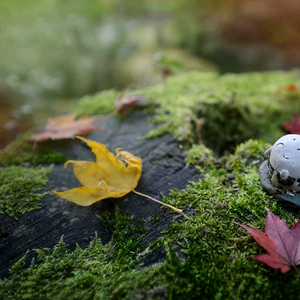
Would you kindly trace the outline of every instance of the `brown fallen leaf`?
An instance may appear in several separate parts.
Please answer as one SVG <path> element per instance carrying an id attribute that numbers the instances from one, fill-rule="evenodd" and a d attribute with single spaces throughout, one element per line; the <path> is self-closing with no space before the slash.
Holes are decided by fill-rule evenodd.
<path id="1" fill-rule="evenodd" d="M 59 116 L 55 118 L 49 119 L 43 131 L 39 133 L 35 134 L 28 138 L 28 141 L 39 142 L 45 141 L 49 139 L 54 140 L 74 138 L 77 135 L 85 135 L 92 131 L 96 129 L 96 127 L 93 123 L 95 118 L 87 116 L 76 120 L 76 115 L 72 114 L 68 115 Z"/>
<path id="2" fill-rule="evenodd" d="M 60 197 L 67 200 L 83 206 L 88 206 L 98 201 L 109 198 L 119 198 L 131 192 L 141 195 L 170 208 L 181 214 L 182 211 L 172 206 L 155 199 L 149 196 L 136 191 L 135 189 L 141 176 L 142 170 L 142 160 L 139 158 L 126 151 L 120 151 L 117 148 L 115 156 L 107 150 L 106 146 L 97 142 L 87 140 L 81 137 L 77 137 L 88 145 L 96 156 L 96 162 L 80 161 L 69 160 L 65 164 L 65 169 L 68 164 L 72 164 L 74 173 L 76 177 L 83 186 L 62 192 L 51 191 Z M 119 157 L 123 157 L 124 163 Z"/>
<path id="3" fill-rule="evenodd" d="M 296 266 L 300 264 L 300 220 L 290 230 L 287 224 L 268 210 L 268 212 L 265 224 L 265 228 L 266 234 L 259 230 L 239 223 L 235 223 L 237 224 L 249 232 L 259 245 L 260 244 L 269 254 L 262 254 L 254 258 L 257 260 L 264 263 L 270 267 L 276 269 L 281 269 L 281 273 L 286 273 L 292 267 L 297 270 Z"/>
<path id="4" fill-rule="evenodd" d="M 117 114 L 126 114 L 131 108 L 135 107 L 135 106 L 138 101 L 140 101 L 144 100 L 144 97 L 136 95 L 128 95 L 124 96 L 119 96 L 115 102 L 115 106 Z"/>

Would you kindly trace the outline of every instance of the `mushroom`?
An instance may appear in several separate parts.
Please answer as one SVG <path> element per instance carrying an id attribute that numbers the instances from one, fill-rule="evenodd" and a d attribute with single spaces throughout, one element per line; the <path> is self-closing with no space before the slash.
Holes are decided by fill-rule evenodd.
<path id="1" fill-rule="evenodd" d="M 300 191 L 300 135 L 296 134 L 289 134 L 282 137 L 276 141 L 272 147 L 265 151 L 264 155 L 268 160 L 268 165 L 269 173 L 272 185 L 277 188 L 281 188 L 284 190 L 296 193 Z"/>

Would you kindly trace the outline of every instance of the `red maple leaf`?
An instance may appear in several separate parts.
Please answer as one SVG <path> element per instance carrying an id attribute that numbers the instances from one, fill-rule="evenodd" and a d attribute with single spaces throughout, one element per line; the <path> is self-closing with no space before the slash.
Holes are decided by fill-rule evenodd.
<path id="1" fill-rule="evenodd" d="M 282 273 L 286 273 L 292 267 L 296 269 L 296 267 L 300 262 L 300 220 L 290 230 L 287 224 L 268 210 L 268 212 L 265 224 L 265 230 L 266 234 L 259 230 L 239 223 L 235 223 L 242 227 L 249 232 L 256 241 L 258 243 L 266 250 L 267 250 L 269 254 L 263 254 L 255 257 L 255 259 L 266 264 L 271 268 L 280 269 Z"/>
<path id="2" fill-rule="evenodd" d="M 293 84 L 292 84 L 285 86 L 285 87 L 287 91 L 296 92 L 298 91 L 298 86 Z"/>
<path id="3" fill-rule="evenodd" d="M 298 114 L 295 114 L 292 121 L 290 122 L 285 122 L 283 125 L 284 129 L 293 134 L 300 134 L 300 117 L 299 119 Z"/>

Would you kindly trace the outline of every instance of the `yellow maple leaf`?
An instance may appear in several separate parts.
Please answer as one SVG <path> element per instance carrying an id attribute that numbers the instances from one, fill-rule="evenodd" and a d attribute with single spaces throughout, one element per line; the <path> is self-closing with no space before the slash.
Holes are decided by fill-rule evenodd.
<path id="1" fill-rule="evenodd" d="M 116 156 L 107 150 L 106 146 L 100 143 L 93 141 L 89 141 L 81 137 L 77 137 L 86 143 L 91 149 L 96 156 L 96 162 L 80 161 L 68 160 L 63 167 L 67 168 L 68 164 L 72 164 L 74 173 L 76 177 L 83 186 L 83 187 L 76 188 L 63 192 L 52 191 L 62 198 L 83 206 L 87 206 L 104 199 L 112 197 L 113 198 L 118 198 L 124 196 L 136 187 L 140 178 L 142 170 L 142 160 L 139 158 L 126 151 L 120 151 L 116 148 Z M 122 156 L 127 164 L 127 166 L 118 158 Z"/>
<path id="2" fill-rule="evenodd" d="M 120 151 L 117 148 L 115 156 L 107 150 L 106 146 L 98 142 L 87 140 L 85 138 L 77 136 L 77 138 L 83 141 L 89 146 L 96 157 L 96 162 L 80 161 L 69 160 L 64 164 L 65 169 L 69 164 L 73 164 L 73 171 L 76 177 L 83 186 L 62 192 L 51 191 L 60 197 L 67 200 L 83 206 L 88 206 L 98 201 L 108 198 L 118 198 L 123 196 L 132 191 L 139 195 L 146 197 L 154 201 L 173 209 L 177 212 L 182 213 L 182 211 L 170 205 L 164 203 L 149 196 L 136 191 L 135 189 L 141 176 L 142 168 L 142 160 L 139 158 L 126 151 Z M 122 156 L 127 165 L 119 158 Z"/>

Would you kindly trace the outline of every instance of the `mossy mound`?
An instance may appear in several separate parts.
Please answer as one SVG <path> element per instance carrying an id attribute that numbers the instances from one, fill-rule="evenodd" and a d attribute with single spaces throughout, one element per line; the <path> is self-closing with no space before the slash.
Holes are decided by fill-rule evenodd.
<path id="1" fill-rule="evenodd" d="M 139 94 L 145 96 L 150 104 L 158 104 L 159 108 L 155 110 L 156 115 L 152 122 L 163 124 L 158 128 L 148 133 L 146 137 L 151 138 L 165 133 L 170 132 L 189 147 L 194 144 L 203 142 L 214 150 L 216 154 L 221 155 L 225 150 L 233 151 L 234 147 L 250 138 L 261 139 L 271 143 L 285 133 L 282 127 L 283 122 L 290 120 L 296 111 L 300 111 L 300 92 L 289 90 L 288 86 L 292 84 L 296 86 L 300 86 L 299 70 L 289 72 L 275 72 L 236 74 L 227 74 L 220 76 L 216 73 L 194 72 L 185 73 L 170 78 L 164 83 L 150 88 L 127 91 L 121 94 Z M 114 111 L 114 101 L 120 93 L 113 91 L 106 91 L 95 96 L 83 98 L 73 112 L 81 114 L 100 114 Z"/>
<path id="2" fill-rule="evenodd" d="M 196 118 L 194 121 L 194 126 L 193 130 L 195 133 L 194 140 L 196 143 L 201 141 L 211 149 L 218 155 L 222 154 L 226 151 L 233 152 L 237 145 L 253 137 L 257 137 L 260 130 L 257 123 L 252 119 L 250 105 L 239 104 L 235 103 L 233 96 L 233 99 L 229 101 L 217 101 L 213 103 L 199 103 L 199 107 L 196 113 Z"/>

